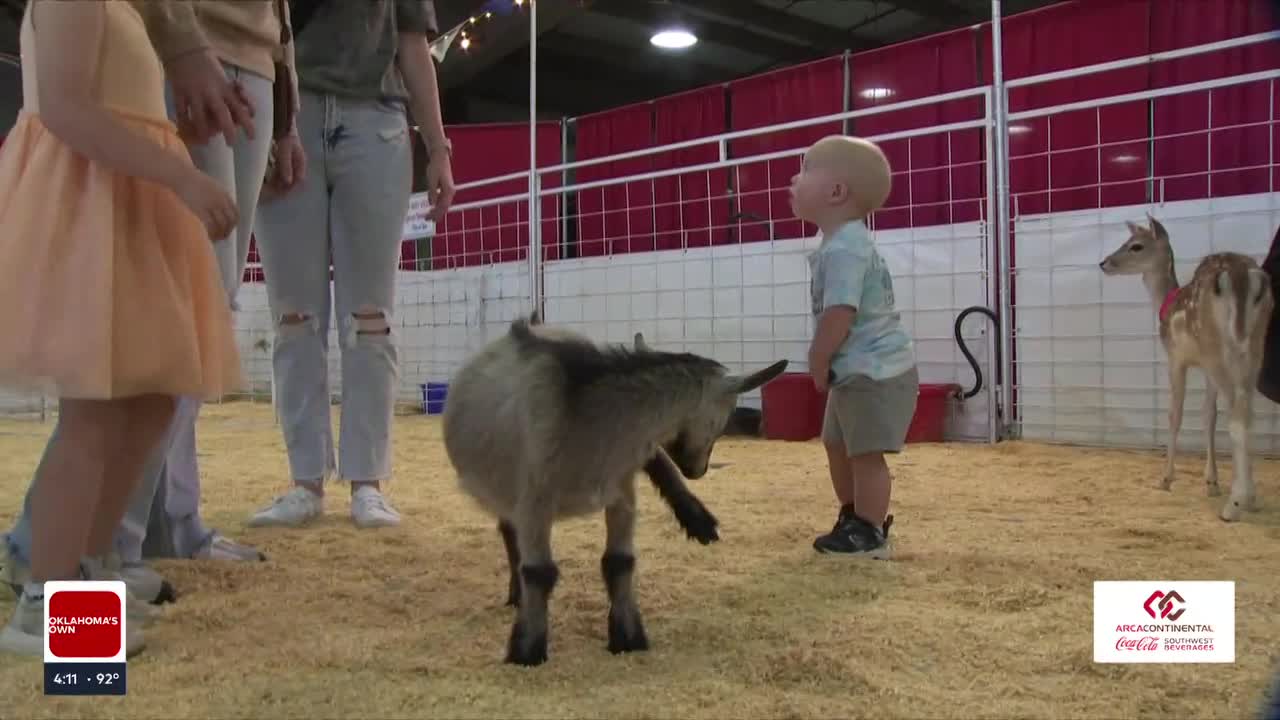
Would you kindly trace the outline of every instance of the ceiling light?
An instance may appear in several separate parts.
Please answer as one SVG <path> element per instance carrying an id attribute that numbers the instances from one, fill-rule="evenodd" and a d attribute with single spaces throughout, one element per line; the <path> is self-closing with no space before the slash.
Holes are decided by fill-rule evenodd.
<path id="1" fill-rule="evenodd" d="M 881 87 L 871 87 L 860 92 L 861 96 L 868 99 L 882 99 L 893 95 L 893 91 L 889 88 Z"/>
<path id="2" fill-rule="evenodd" d="M 1008 129 L 1010 135 L 1024 134 L 1030 132 L 1031 132 L 1031 128 L 1026 125 L 1010 125 Z"/>
<path id="3" fill-rule="evenodd" d="M 1136 162 L 1140 159 L 1138 156 L 1131 154 L 1122 154 L 1114 157 L 1113 161 L 1121 163 L 1129 163 Z"/>
<path id="4" fill-rule="evenodd" d="M 689 47 L 695 44 L 697 40 L 696 36 L 686 30 L 678 29 L 670 29 L 657 32 L 652 36 L 650 40 L 652 44 L 658 47 L 666 49 L 681 49 Z"/>

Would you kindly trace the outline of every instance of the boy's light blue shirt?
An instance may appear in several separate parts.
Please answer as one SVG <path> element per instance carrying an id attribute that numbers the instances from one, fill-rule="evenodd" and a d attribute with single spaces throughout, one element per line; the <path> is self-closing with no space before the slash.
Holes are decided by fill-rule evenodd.
<path id="1" fill-rule="evenodd" d="M 849 335 L 835 353 L 831 361 L 831 367 L 836 377 L 832 385 L 842 384 L 854 375 L 864 375 L 876 380 L 893 378 L 915 367 L 913 342 L 903 325 L 896 309 L 892 277 L 864 222 L 851 220 L 832 236 L 824 238 L 821 247 L 810 255 L 812 312 L 816 320 L 827 308 L 842 305 L 850 306 L 857 312 Z"/>

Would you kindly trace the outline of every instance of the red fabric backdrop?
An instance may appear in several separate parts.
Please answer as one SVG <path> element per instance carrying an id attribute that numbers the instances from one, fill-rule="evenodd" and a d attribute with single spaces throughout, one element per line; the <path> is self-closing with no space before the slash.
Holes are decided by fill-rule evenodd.
<path id="1" fill-rule="evenodd" d="M 650 180 L 583 189 L 577 192 L 577 254 L 583 257 L 625 252 L 630 248 L 652 250 L 654 227 L 653 202 L 654 185 Z M 647 102 L 582 117 L 577 120 L 576 159 L 585 160 L 653 147 L 652 106 Z M 649 172 L 653 165 L 653 156 L 641 156 L 636 158 L 593 165 L 577 169 L 574 183 L 585 183 Z"/>
<path id="2" fill-rule="evenodd" d="M 1165 176 L 1164 200 L 1180 200 L 1266 192 L 1271 189 L 1270 157 L 1257 151 L 1270 145 L 1272 128 L 1268 127 L 1271 104 L 1272 81 L 1265 81 L 1154 100 L 1155 177 Z M 1178 13 L 1152 12 L 1151 52 L 1157 52 L 1277 29 L 1277 22 L 1268 3 L 1257 0 L 1196 0 L 1179 4 Z M 1280 67 L 1280 50 L 1275 43 L 1263 43 L 1241 48 L 1159 63 L 1151 68 L 1150 86 L 1157 88 L 1255 72 Z"/>
<path id="3" fill-rule="evenodd" d="M 843 110 L 843 58 L 838 56 L 733 82 L 729 86 L 731 109 L 731 129 L 735 131 L 838 113 Z M 742 220 L 738 242 L 769 240 L 768 221 L 773 220 L 773 239 L 792 239 L 814 234 L 816 230 L 793 218 L 789 204 L 789 181 L 800 168 L 801 155 L 762 162 L 748 162 L 737 166 L 734 185 L 737 193 L 735 212 L 755 214 L 760 220 Z M 802 150 L 824 135 L 841 132 L 841 123 L 835 122 L 737 139 L 730 143 L 731 158 L 739 158 L 791 149 Z M 736 222 L 730 231 L 737 235 Z"/>
<path id="4" fill-rule="evenodd" d="M 727 196 L 729 169 L 722 168 L 659 178 L 654 183 L 656 231 L 656 249 L 674 249 L 724 243 L 728 237 L 727 227 L 730 210 Z M 720 134 L 726 131 L 726 90 L 722 85 L 659 99 L 654 104 L 654 142 L 659 146 Z M 656 171 L 716 162 L 719 158 L 719 144 L 712 142 L 702 145 L 654 155 L 653 166 Z M 645 249 L 632 243 L 633 251 Z"/>
<path id="5" fill-rule="evenodd" d="M 895 173 L 892 193 L 884 209 L 874 215 L 875 228 L 885 229 L 979 220 L 985 195 L 985 145 L 981 128 L 886 141 L 881 144 Z M 907 101 L 981 86 L 976 35 L 969 28 L 853 55 L 850 76 L 852 105 L 855 110 Z M 867 137 L 983 118 L 984 103 L 981 96 L 854 118 L 851 132 Z M 883 89 L 890 89 L 893 94 L 883 95 Z"/>
<path id="6" fill-rule="evenodd" d="M 528 200 L 520 199 L 464 210 L 450 211 L 432 238 L 432 269 L 487 264 L 520 260 L 527 257 L 528 237 Z M 453 126 L 446 128 L 454 147 L 452 166 L 455 180 L 459 184 L 526 171 L 529 166 L 529 128 L 525 123 Z M 458 191 L 453 202 L 457 205 L 529 192 L 527 175 L 511 180 Z M 541 231 L 545 259 L 559 258 L 559 196 L 543 197 Z M 560 125 L 553 122 L 542 122 L 537 129 L 538 167 L 549 167 L 562 163 Z M 543 189 L 562 185 L 558 172 L 542 176 Z"/>
<path id="7" fill-rule="evenodd" d="M 1268 191 L 1275 185 L 1269 156 L 1255 151 L 1280 140 L 1280 130 L 1268 121 L 1276 83 L 1265 81 L 1246 86 L 1072 112 L 1015 123 L 1010 135 L 1012 209 L 1021 214 L 1146 203 L 1149 172 L 1156 178 L 1154 199 L 1178 200 Z M 765 240 L 771 218 L 776 239 L 800 238 L 815 231 L 790 217 L 786 188 L 799 165 L 797 157 L 576 192 L 576 254 L 585 256 Z M 1277 20 L 1268 3 L 1251 0 L 1178 0 L 1177 12 L 1164 12 L 1160 0 L 1074 0 L 1005 19 L 1004 72 L 1011 79 L 1276 29 Z M 843 105 L 843 58 L 832 58 L 577 119 L 576 159 L 586 159 L 839 112 Z M 982 130 L 970 130 L 883 142 L 896 172 L 890 205 L 874 218 L 879 229 L 976 220 L 984 211 L 986 149 Z M 991 25 L 986 24 L 853 55 L 850 60 L 851 105 L 857 109 L 949 92 L 992 82 Z M 1012 90 L 1009 109 L 1015 111 L 1280 67 L 1280 49 L 1273 43 Z M 524 258 L 526 201 L 514 201 L 497 206 L 451 213 L 432 242 L 433 269 Z M 455 177 L 460 183 L 520 171 L 528 164 L 527 126 L 513 125 L 452 126 Z M 872 136 L 978 118 L 983 103 L 973 99 L 857 118 L 850 125 L 853 133 Z M 577 169 L 573 182 L 586 182 L 716 161 L 719 147 L 713 141 L 703 146 Z M 734 140 L 728 151 L 735 158 L 805 147 L 822 135 L 842 130 L 838 122 Z M 543 234 L 547 259 L 559 257 L 561 201 L 559 197 L 543 200 Z M 548 122 L 538 129 L 540 166 L 561 162 L 560 129 Z M 527 192 L 525 178 L 460 193 L 458 203 Z M 891 88 L 887 98 L 863 95 L 872 88 Z M 544 179 L 549 188 L 559 185 L 559 174 Z M 405 262 L 412 262 L 412 243 L 406 243 Z M 737 214 L 753 214 L 761 220 L 732 219 Z M 247 280 L 261 280 L 260 272 L 249 271 Z"/>

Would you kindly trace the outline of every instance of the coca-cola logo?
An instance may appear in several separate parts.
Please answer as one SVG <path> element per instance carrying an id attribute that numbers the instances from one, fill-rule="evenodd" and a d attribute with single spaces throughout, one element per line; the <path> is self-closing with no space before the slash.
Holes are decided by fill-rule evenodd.
<path id="1" fill-rule="evenodd" d="M 1146 636 L 1139 638 L 1130 638 L 1126 636 L 1122 636 L 1116 640 L 1116 650 L 1125 650 L 1153 652 L 1159 650 L 1159 642 L 1157 638 L 1153 636 Z"/>
<path id="2" fill-rule="evenodd" d="M 1157 590 L 1150 595 L 1143 604 L 1143 608 L 1150 617 L 1175 621 L 1185 612 L 1186 607 L 1180 607 L 1175 610 L 1172 609 L 1175 602 L 1180 606 L 1186 602 L 1174 589 L 1166 593 Z M 1159 615 L 1153 608 L 1152 604 L 1158 600 Z"/>

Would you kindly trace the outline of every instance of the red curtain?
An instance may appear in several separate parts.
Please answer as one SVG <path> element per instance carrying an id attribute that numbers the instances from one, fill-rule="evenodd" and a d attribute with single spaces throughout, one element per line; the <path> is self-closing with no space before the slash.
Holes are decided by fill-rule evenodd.
<path id="1" fill-rule="evenodd" d="M 432 242 L 432 268 L 437 269 L 514 261 L 527 257 L 528 234 L 527 229 L 528 203 L 526 198 L 450 212 L 437 227 Z M 446 129 L 454 148 L 452 166 L 455 182 L 461 184 L 528 170 L 529 164 L 529 128 L 526 123 L 451 126 Z M 527 175 L 510 180 L 461 190 L 455 195 L 454 204 L 459 205 L 529 192 Z M 560 125 L 553 122 L 538 123 L 538 167 L 552 166 L 562 163 Z M 558 257 L 558 197 L 549 197 L 542 200 L 542 239 L 546 257 Z M 543 188 L 557 188 L 561 183 L 557 172 L 542 177 Z"/>
<path id="2" fill-rule="evenodd" d="M 633 250 L 672 249 L 722 244 L 728 237 L 729 202 L 727 196 L 729 172 L 725 167 L 713 170 L 659 178 L 654 181 L 656 236 L 654 244 L 637 248 L 633 243 Z M 726 131 L 726 90 L 722 85 L 659 99 L 654 104 L 655 144 L 664 145 L 720 134 Z M 719 159 L 718 143 L 711 143 L 654 155 L 653 162 L 655 171 L 715 162 Z"/>
<path id="3" fill-rule="evenodd" d="M 596 256 L 654 248 L 653 184 L 646 180 L 591 188 L 577 191 L 577 234 L 578 256 Z M 587 160 L 652 147 L 652 105 L 646 102 L 582 117 L 577 120 L 576 159 Z M 575 184 L 611 179 L 651 171 L 653 162 L 651 155 L 588 166 L 576 170 Z"/>
<path id="4" fill-rule="evenodd" d="M 1156 99 L 1153 107 L 1155 158 L 1154 177 L 1164 179 L 1164 200 L 1183 200 L 1263 192 L 1271 190 L 1270 158 L 1257 149 L 1269 147 L 1271 139 L 1270 117 L 1272 82 L 1266 81 Z M 1268 3 L 1257 0 L 1191 0 L 1179 3 L 1177 12 L 1152 12 L 1151 52 L 1158 52 L 1277 29 L 1277 19 Z M 1163 62 L 1151 67 L 1151 86 L 1158 88 L 1255 72 L 1280 67 L 1280 48 L 1272 42 Z"/>
<path id="5" fill-rule="evenodd" d="M 843 57 L 836 56 L 811 63 L 736 81 L 729 85 L 732 130 L 745 130 L 791 121 L 838 113 L 843 110 Z M 792 217 L 789 202 L 790 180 L 800 168 L 801 154 L 797 153 L 794 157 L 762 162 L 749 162 L 738 165 L 733 178 L 736 206 L 730 211 L 739 215 L 750 214 L 759 219 L 740 218 L 732 221 L 730 243 L 769 240 L 769 220 L 773 223 L 775 239 L 797 238 L 813 234 L 817 231 Z M 730 144 L 731 157 L 737 158 L 792 149 L 801 151 L 821 137 L 842 131 L 841 122 L 834 122 L 797 129 L 780 131 L 733 140 Z"/>
<path id="6" fill-rule="evenodd" d="M 980 128 L 880 142 L 894 171 L 893 189 L 884 209 L 875 214 L 874 227 L 881 229 L 972 221 L 980 219 L 985 195 L 984 134 Z M 968 28 L 853 55 L 850 76 L 852 105 L 855 110 L 916 99 L 976 87 L 982 83 L 977 64 L 976 35 Z M 969 120 L 981 120 L 985 102 L 979 97 L 854 118 L 851 132 L 866 137 Z"/>
<path id="7" fill-rule="evenodd" d="M 1022 120 L 1011 125 L 1009 138 L 1011 209 L 1019 215 L 1141 203 L 1146 200 L 1148 113 L 1146 101 Z M 1093 0 L 1068 2 L 1009 17 L 1004 21 L 1004 78 L 1013 79 L 1149 53 L 1149 0 Z M 1009 107 L 1011 112 L 1148 89 L 1148 69 L 1140 66 L 1010 90 Z M 991 82 L 991 39 L 989 22 L 983 28 L 981 43 L 985 82 Z"/>

